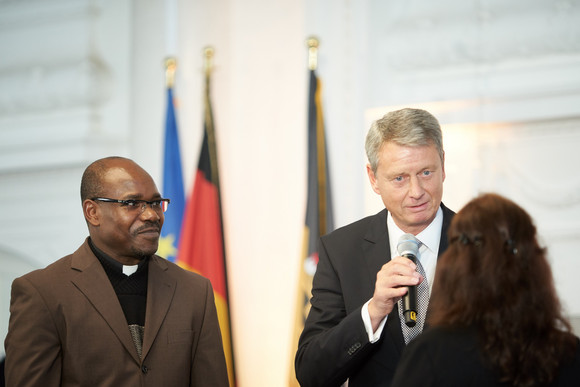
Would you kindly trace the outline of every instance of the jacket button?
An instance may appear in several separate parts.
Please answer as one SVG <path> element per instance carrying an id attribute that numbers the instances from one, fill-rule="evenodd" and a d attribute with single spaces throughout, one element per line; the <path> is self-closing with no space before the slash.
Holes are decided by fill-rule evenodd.
<path id="1" fill-rule="evenodd" d="M 352 355 L 363 345 L 359 342 L 357 342 L 351 346 L 348 350 L 348 355 Z"/>
<path id="2" fill-rule="evenodd" d="M 145 365 L 144 364 L 141 368 L 142 373 L 147 374 L 148 370 L 148 367 Z"/>

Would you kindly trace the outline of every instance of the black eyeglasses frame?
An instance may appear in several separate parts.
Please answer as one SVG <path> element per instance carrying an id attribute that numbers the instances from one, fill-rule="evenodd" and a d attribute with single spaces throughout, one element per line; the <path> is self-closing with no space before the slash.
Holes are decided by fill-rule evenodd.
<path id="1" fill-rule="evenodd" d="M 155 199 L 150 201 L 139 199 L 124 199 L 126 200 L 108 198 L 102 197 L 94 197 L 89 200 L 111 203 L 118 203 L 130 209 L 135 209 L 140 208 L 142 213 L 146 210 L 147 205 L 155 211 L 160 208 L 161 212 L 166 212 L 169 204 L 170 204 L 170 199 L 164 198 Z M 158 203 L 158 208 L 154 206 L 155 203 Z"/>

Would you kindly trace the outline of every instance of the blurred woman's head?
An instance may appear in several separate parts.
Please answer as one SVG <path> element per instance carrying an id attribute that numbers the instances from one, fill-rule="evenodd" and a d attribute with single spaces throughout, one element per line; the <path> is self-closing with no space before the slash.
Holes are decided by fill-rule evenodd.
<path id="1" fill-rule="evenodd" d="M 546 254 L 546 249 L 539 245 L 535 226 L 529 214 L 514 202 L 496 194 L 484 194 L 471 201 L 454 216 L 448 232 L 449 247 L 438 261 L 432 295 L 429 307 L 429 323 L 434 326 L 470 327 L 477 330 L 485 354 L 491 366 L 496 367 L 506 380 L 516 385 L 527 385 L 534 382 L 551 380 L 557 368 L 559 359 L 575 345 L 575 338 L 563 331 L 571 331 L 569 322 L 563 317 Z"/>
<path id="2" fill-rule="evenodd" d="M 557 302 L 550 267 L 546 258 L 546 250 L 540 246 L 537 239 L 536 228 L 529 214 L 514 202 L 496 194 L 485 194 L 473 200 L 457 213 L 453 219 L 448 233 L 449 247 L 438 262 L 432 302 L 437 302 L 436 293 L 446 298 L 445 308 L 452 308 L 446 312 L 454 316 L 453 321 L 459 323 L 486 323 L 486 319 L 500 317 L 511 320 L 529 319 L 529 313 L 536 314 L 538 310 L 545 310 L 547 303 Z M 559 310 L 559 304 L 555 306 Z"/>

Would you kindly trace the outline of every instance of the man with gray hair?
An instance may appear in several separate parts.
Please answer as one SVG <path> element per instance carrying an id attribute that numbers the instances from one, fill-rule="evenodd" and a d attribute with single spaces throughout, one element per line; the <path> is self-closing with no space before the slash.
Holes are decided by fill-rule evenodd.
<path id="1" fill-rule="evenodd" d="M 402 351 L 407 344 L 422 331 L 430 289 L 433 282 L 437 258 L 447 247 L 447 228 L 454 213 L 442 204 L 443 183 L 445 179 L 444 158 L 441 129 L 437 119 L 425 110 L 407 108 L 391 112 L 373 123 L 366 137 L 367 171 L 372 188 L 382 199 L 386 209 L 337 230 L 320 238 L 318 267 L 313 282 L 311 305 L 296 355 L 296 375 L 302 386 L 339 386 L 348 380 L 350 387 L 389 386 Z M 410 327 L 405 324 L 401 299 L 407 294 L 409 287 L 416 287 L 418 298 L 424 297 L 425 305 L 419 302 L 416 326 Z M 413 235 L 419 246 L 416 263 L 398 254 L 397 247 L 399 239 L 408 233 Z"/>

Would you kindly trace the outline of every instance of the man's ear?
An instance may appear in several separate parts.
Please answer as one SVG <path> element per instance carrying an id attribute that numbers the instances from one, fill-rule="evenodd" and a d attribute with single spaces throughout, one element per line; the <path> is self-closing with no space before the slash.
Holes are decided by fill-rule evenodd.
<path id="1" fill-rule="evenodd" d="M 370 164 L 368 164 L 366 165 L 367 175 L 368 175 L 371 186 L 374 192 L 380 195 L 380 192 L 378 188 L 377 180 L 375 174 L 372 169 Z"/>
<path id="2" fill-rule="evenodd" d="M 100 208 L 93 200 L 86 199 L 83 203 L 83 213 L 86 220 L 90 225 L 95 226 L 100 226 L 100 219 L 101 213 Z"/>
<path id="3" fill-rule="evenodd" d="M 443 152 L 442 167 L 442 181 L 444 181 L 446 176 L 445 171 L 445 152 Z"/>

